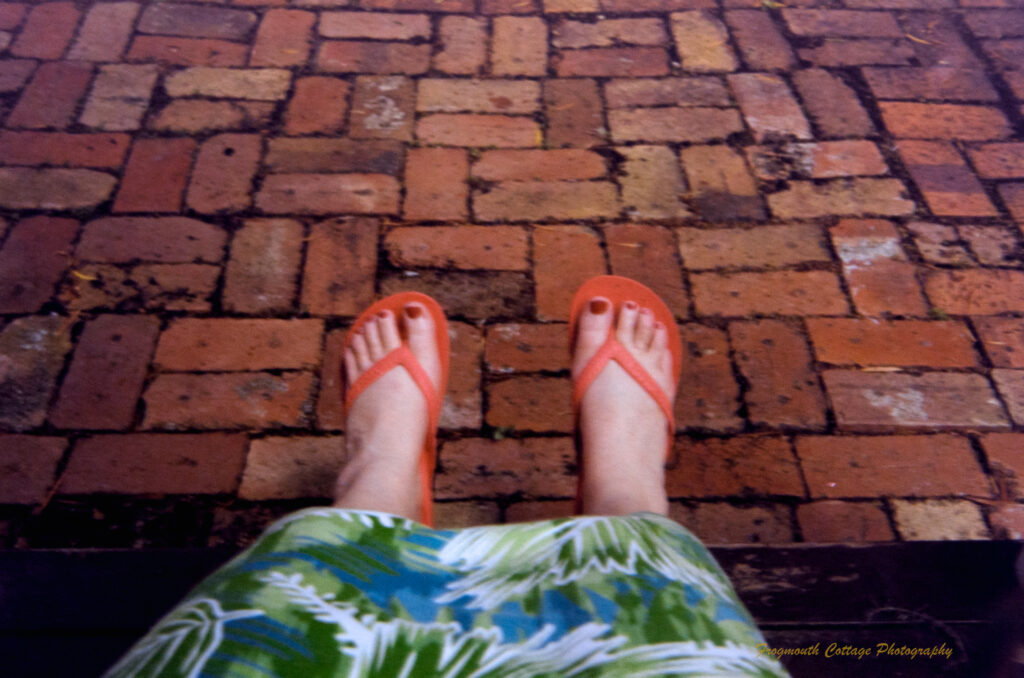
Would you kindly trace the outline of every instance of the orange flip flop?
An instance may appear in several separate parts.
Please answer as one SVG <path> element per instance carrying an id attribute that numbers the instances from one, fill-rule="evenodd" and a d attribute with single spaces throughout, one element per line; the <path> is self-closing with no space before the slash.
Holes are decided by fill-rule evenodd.
<path id="1" fill-rule="evenodd" d="M 634 301 L 639 307 L 651 309 L 656 320 L 664 324 L 668 333 L 668 345 L 671 353 L 675 382 L 679 380 L 682 367 L 682 344 L 674 315 L 658 295 L 647 287 L 631 279 L 619 276 L 599 276 L 589 280 L 581 286 L 574 296 L 571 305 L 569 330 L 570 353 L 574 353 L 577 336 L 578 320 L 586 304 L 594 297 L 603 297 L 611 301 L 613 317 L 617 321 L 619 311 L 626 301 Z M 646 370 L 615 337 L 614 321 L 606 340 L 580 374 L 573 387 L 572 402 L 574 419 L 578 419 L 580 404 L 586 391 L 610 360 L 615 360 L 655 401 L 667 419 L 669 432 L 666 459 L 670 456 L 675 432 L 673 402 Z M 583 465 L 580 464 L 579 482 L 577 488 L 576 513 L 582 509 L 582 489 Z"/>
<path id="2" fill-rule="evenodd" d="M 449 366 L 449 338 L 447 321 L 443 311 L 437 302 L 429 296 L 415 292 L 401 292 L 387 297 L 373 304 L 358 317 L 347 334 L 345 348 L 350 346 L 349 340 L 367 320 L 384 310 L 389 310 L 399 322 L 405 305 L 414 302 L 422 304 L 433 318 L 441 368 L 441 379 L 440 388 L 435 390 L 433 383 L 404 341 L 400 347 L 389 353 L 347 387 L 344 405 L 346 413 L 362 392 L 384 374 L 399 364 L 406 369 L 426 399 L 428 406 L 428 429 L 420 463 L 423 494 L 423 502 L 421 508 L 421 523 L 433 527 L 433 508 L 432 483 L 436 460 L 436 435 L 443 399 L 447 386 Z"/>

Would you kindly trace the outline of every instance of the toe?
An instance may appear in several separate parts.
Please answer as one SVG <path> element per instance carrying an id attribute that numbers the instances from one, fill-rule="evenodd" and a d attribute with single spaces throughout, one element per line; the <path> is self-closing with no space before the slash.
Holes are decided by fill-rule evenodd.
<path id="1" fill-rule="evenodd" d="M 659 353 L 667 353 L 668 347 L 668 332 L 666 326 L 660 322 L 655 322 L 653 337 L 651 345 L 652 351 Z"/>
<path id="2" fill-rule="evenodd" d="M 385 352 L 390 352 L 398 348 L 401 343 L 401 339 L 394 314 L 389 310 L 382 310 L 378 316 L 378 325 L 380 332 L 382 344 Z"/>
<path id="3" fill-rule="evenodd" d="M 577 327 L 576 343 L 574 349 L 574 368 L 582 369 L 606 340 L 613 322 L 612 305 L 609 300 L 603 297 L 594 297 L 585 305 L 580 315 Z"/>
<path id="4" fill-rule="evenodd" d="M 418 303 L 410 303 L 403 308 L 403 321 L 409 348 L 414 355 L 436 384 L 439 383 L 440 367 L 434 321 L 423 305 Z"/>
<path id="5" fill-rule="evenodd" d="M 655 319 L 651 309 L 645 307 L 640 310 L 634 333 L 634 337 L 635 347 L 645 352 L 650 347 L 654 332 Z"/>
<path id="6" fill-rule="evenodd" d="M 356 358 L 352 349 L 348 347 L 344 349 L 344 363 L 346 379 L 347 384 L 353 384 L 361 373 L 358 367 Z"/>
<path id="7" fill-rule="evenodd" d="M 356 365 L 360 372 L 367 370 L 373 364 L 373 360 L 371 359 L 368 346 L 364 334 L 360 331 L 353 336 L 350 344 L 356 360 Z"/>
<path id="8" fill-rule="evenodd" d="M 369 352 L 370 359 L 375 362 L 379 361 L 385 354 L 380 334 L 379 324 L 375 318 L 369 318 L 365 323 L 363 327 L 363 334 L 365 338 Z"/>
<path id="9" fill-rule="evenodd" d="M 626 301 L 621 308 L 616 329 L 616 337 L 619 342 L 625 345 L 632 345 L 633 343 L 639 309 L 636 303 L 632 301 Z"/>

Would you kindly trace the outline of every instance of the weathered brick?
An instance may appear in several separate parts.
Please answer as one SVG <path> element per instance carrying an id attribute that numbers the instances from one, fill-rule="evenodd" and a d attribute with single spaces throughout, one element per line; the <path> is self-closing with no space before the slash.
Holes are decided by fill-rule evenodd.
<path id="1" fill-rule="evenodd" d="M 345 330 L 338 329 L 327 332 L 324 343 L 323 358 L 319 378 L 319 389 L 316 413 L 316 427 L 320 430 L 341 430 L 345 425 L 344 406 L 343 352 L 346 333 Z"/>
<path id="2" fill-rule="evenodd" d="M 812 358 L 807 343 L 796 329 L 781 321 L 764 320 L 753 322 L 732 322 L 729 331 L 737 364 L 750 385 L 744 396 L 748 409 L 748 417 L 753 425 L 778 428 L 822 429 L 826 426 L 825 399 L 812 368 Z"/>
<path id="3" fill-rule="evenodd" d="M 605 128 L 601 102 L 596 82 L 591 79 L 573 78 L 571 79 L 546 79 L 543 84 L 543 91 L 545 114 L 547 121 L 547 141 L 549 145 L 557 147 L 569 146 L 586 148 L 605 143 L 607 132 Z"/>
<path id="4" fill-rule="evenodd" d="M 973 338 L 965 325 L 958 321 L 891 320 L 884 322 L 873 320 L 848 318 L 836 319 L 810 319 L 806 321 L 818 361 L 840 365 L 872 365 L 925 366 L 934 368 L 979 366 L 978 359 L 973 348 Z"/>
<path id="5" fill-rule="evenodd" d="M 537 438 L 494 440 L 471 438 L 444 443 L 440 454 L 441 470 L 435 478 L 435 496 L 440 499 L 465 497 L 519 495 L 531 498 L 540 497 L 570 497 L 575 491 L 576 478 L 572 471 L 575 456 L 570 438 L 554 438 Z"/>
<path id="6" fill-rule="evenodd" d="M 682 61 L 682 69 L 688 72 L 725 72 L 737 70 L 739 64 L 729 44 L 728 31 L 721 21 L 705 11 L 697 10 L 670 14 L 670 27 L 677 51 Z"/>
<path id="7" fill-rule="evenodd" d="M 995 539 L 1002 539 L 1019 540 L 1024 539 L 1024 506 L 1018 505 L 1005 505 L 997 508 L 989 514 L 989 521 Z"/>
<path id="8" fill-rule="evenodd" d="M 983 177 L 1000 179 L 1024 177 L 1024 143 L 1018 142 L 986 144 L 970 150 L 971 160 L 979 175 Z"/>
<path id="9" fill-rule="evenodd" d="M 321 13 L 318 30 L 320 35 L 329 38 L 369 38 L 377 40 L 409 40 L 417 38 L 430 38 L 431 30 L 429 18 L 426 14 L 406 14 L 375 12 L 330 11 Z"/>
<path id="10" fill-rule="evenodd" d="M 65 328 L 66 320 L 58 316 L 27 316 L 8 322 L 0 333 L 0 355 L 4 356 L 4 369 L 0 376 L 0 427 L 14 431 L 24 431 L 40 426 L 44 421 L 48 405 L 67 354 L 71 348 L 70 334 Z"/>
<path id="11" fill-rule="evenodd" d="M 10 53 L 16 56 L 52 60 L 61 58 L 73 36 L 81 14 L 72 2 L 46 2 L 35 5 L 30 12 L 18 37 L 10 48 Z"/>
<path id="12" fill-rule="evenodd" d="M 483 422 L 482 377 L 482 358 L 484 346 L 483 333 L 479 328 L 464 322 L 451 322 L 449 326 L 450 348 L 450 376 L 439 423 L 441 429 L 470 429 L 479 430 Z"/>
<path id="13" fill-rule="evenodd" d="M 897 66 L 910 65 L 916 57 L 912 46 L 907 40 L 891 39 L 858 39 L 854 40 L 829 38 L 821 46 L 797 49 L 799 58 L 819 67 L 847 67 L 867 65 L 892 65 Z"/>
<path id="14" fill-rule="evenodd" d="M 87 323 L 78 341 L 69 370 L 63 381 L 58 399 L 49 419 L 54 426 L 65 429 L 105 429 L 124 430 L 131 426 L 154 344 L 159 333 L 159 319 L 151 316 L 134 316 L 102 315 Z"/>
<path id="15" fill-rule="evenodd" d="M 68 53 L 68 59 L 75 60 L 104 62 L 119 60 L 127 47 L 140 6 L 133 2 L 106 2 L 91 6 L 79 31 L 78 37 Z"/>
<path id="16" fill-rule="evenodd" d="M 911 215 L 915 210 L 915 203 L 907 198 L 904 184 L 896 179 L 851 178 L 820 184 L 807 181 L 791 181 L 787 189 L 768 195 L 768 200 L 772 213 L 779 218 L 817 218 L 831 215 L 850 216 L 873 214 L 888 216 Z"/>
<path id="17" fill-rule="evenodd" d="M 213 494 L 234 492 L 244 464 L 247 441 L 245 435 L 224 433 L 194 434 L 144 434 L 100 435 L 83 439 L 74 446 L 60 489 L 61 494 L 111 493 L 128 494 Z"/>
<path id="18" fill-rule="evenodd" d="M 755 70 L 790 70 L 795 64 L 795 58 L 788 43 L 775 26 L 769 14 L 758 10 L 733 10 L 725 12 L 725 19 L 740 50 L 741 55 L 748 68 Z"/>
<path id="19" fill-rule="evenodd" d="M 692 507 L 673 502 L 670 506 L 669 516 L 689 529 L 706 544 L 765 543 L 765 544 L 793 542 L 792 520 L 788 508 L 780 505 L 760 506 L 736 506 L 723 502 L 701 502 Z"/>
<path id="20" fill-rule="evenodd" d="M 761 73 L 743 73 L 728 76 L 728 80 L 748 124 L 754 133 L 755 139 L 759 142 L 772 138 L 793 137 L 800 139 L 812 139 L 810 127 L 785 81 L 777 75 Z"/>
<path id="21" fill-rule="evenodd" d="M 711 220 L 720 220 L 742 218 L 765 219 L 765 211 L 755 182 L 742 156 L 730 147 L 723 145 L 708 146 L 692 146 L 681 150 L 680 156 L 690 187 L 689 200 L 703 218 Z"/>
<path id="22" fill-rule="evenodd" d="M 1021 258 L 1018 252 L 1018 245 L 1017 238 L 1008 229 L 997 226 L 963 225 L 958 228 L 962 238 L 968 242 L 975 256 L 983 265 L 996 266 L 1021 266 Z"/>
<path id="23" fill-rule="evenodd" d="M 415 87 L 411 79 L 398 76 L 362 76 L 357 78 L 351 110 L 350 136 L 357 138 L 382 138 L 411 141 L 415 116 Z"/>
<path id="24" fill-rule="evenodd" d="M 310 172 L 360 172 L 398 175 L 402 164 L 402 147 L 399 142 L 388 140 L 357 140 L 342 138 L 307 137 L 303 138 L 273 138 L 268 140 L 268 148 L 264 161 L 265 169 L 275 173 Z"/>
<path id="25" fill-rule="evenodd" d="M 562 150 L 505 150 L 485 151 L 474 164 L 472 170 L 472 176 L 491 181 L 503 181 L 507 180 L 528 181 L 589 179 L 603 177 L 607 172 L 604 160 L 599 154 L 583 150 L 566 149 Z"/>
<path id="26" fill-rule="evenodd" d="M 830 255 L 824 244 L 820 227 L 809 224 L 759 226 L 749 229 L 732 228 L 722 229 L 680 228 L 676 231 L 679 243 L 679 250 L 685 267 L 689 270 L 703 270 L 729 267 L 746 268 L 758 268 L 793 265 L 808 262 L 830 261 Z"/>
<path id="27" fill-rule="evenodd" d="M 892 14 L 888 12 L 870 12 L 846 10 L 812 9 L 783 9 L 782 15 L 789 28 L 795 35 L 810 36 L 879 38 L 902 38 L 903 33 Z"/>
<path id="28" fill-rule="evenodd" d="M 113 212 L 179 212 L 197 142 L 189 138 L 169 139 L 137 139 L 133 146 L 113 208 Z"/>
<path id="29" fill-rule="evenodd" d="M 564 377 L 530 376 L 515 376 L 503 381 L 489 384 L 487 389 L 488 401 L 486 420 L 489 425 L 498 428 L 509 428 L 519 431 L 547 431 L 570 432 L 574 424 L 571 406 L 571 381 Z"/>
<path id="30" fill-rule="evenodd" d="M 217 38 L 233 40 L 244 40 L 256 24 L 257 16 L 254 12 L 227 8 L 161 2 L 147 7 L 139 20 L 138 31 L 144 33 L 201 38 Z"/>
<path id="31" fill-rule="evenodd" d="M 142 425 L 142 429 L 248 429 L 294 427 L 307 427 L 312 409 L 312 374 L 305 372 L 287 372 L 279 375 L 265 372 L 239 372 L 219 374 L 159 374 L 148 386 L 143 396 L 146 406 L 146 413 Z"/>
<path id="32" fill-rule="evenodd" d="M 399 183 L 394 177 L 381 174 L 354 174 L 274 174 L 266 177 L 256 198 L 257 209 L 269 214 L 397 214 L 399 202 Z"/>
<path id="33" fill-rule="evenodd" d="M 198 220 L 182 217 L 106 217 L 87 222 L 75 253 L 79 260 L 109 263 L 129 263 L 140 261 L 167 263 L 187 263 L 196 261 L 215 263 L 222 260 L 226 234 L 221 228 Z"/>
<path id="34" fill-rule="evenodd" d="M 601 48 L 561 51 L 556 58 L 556 70 L 559 77 L 588 76 L 611 77 L 637 77 L 667 75 L 669 71 L 667 51 L 659 47 L 607 47 Z"/>
<path id="35" fill-rule="evenodd" d="M 449 315 L 477 319 L 486 319 L 492 317 L 520 317 L 533 315 L 533 288 L 525 272 L 481 271 L 467 272 L 449 269 L 441 271 L 426 269 L 411 277 L 403 274 L 386 275 L 380 282 L 380 295 L 386 295 L 404 291 L 419 291 L 435 298 Z"/>
<path id="36" fill-rule="evenodd" d="M 541 320 L 568 320 L 571 300 L 577 289 L 589 278 L 606 273 L 604 257 L 597 234 L 592 229 L 581 226 L 538 227 L 534 233 L 534 279 L 536 283 L 537 318 Z"/>
<path id="37" fill-rule="evenodd" d="M 539 324 L 509 323 L 494 325 L 487 329 L 485 361 L 490 370 L 498 373 L 548 371 L 561 371 L 569 368 L 569 355 L 567 349 L 567 327 L 563 324 Z"/>
<path id="38" fill-rule="evenodd" d="M 28 11 L 29 4 L 18 2 L 4 2 L 0 4 L 0 29 L 5 30 L 12 30 L 18 28 Z"/>
<path id="39" fill-rule="evenodd" d="M 285 219 L 248 219 L 242 228 L 235 232 L 231 244 L 231 252 L 225 272 L 223 302 L 225 309 L 232 312 L 259 314 L 292 311 L 298 280 L 304 227 L 297 221 Z"/>
<path id="40" fill-rule="evenodd" d="M 329 134 L 338 132 L 343 127 L 347 111 L 347 98 L 350 87 L 349 83 L 334 77 L 311 76 L 297 79 L 295 83 L 294 92 L 289 99 L 286 113 L 284 130 L 286 134 L 293 135 L 325 133 Z"/>
<path id="41" fill-rule="evenodd" d="M 332 498 L 337 477 L 347 458 L 343 436 L 307 437 L 271 437 L 253 440 L 250 445 L 238 492 L 239 498 L 251 500 L 310 498 Z"/>
<path id="42" fill-rule="evenodd" d="M 325 221 L 313 225 L 308 240 L 302 286 L 301 309 L 315 315 L 356 315 L 373 300 L 379 226 L 376 220 L 364 218 L 344 218 Z"/>
<path id="43" fill-rule="evenodd" d="M 1018 39 L 1010 40 L 981 40 L 983 49 L 998 70 L 1003 71 L 1013 71 L 1019 69 L 1020 59 L 1021 54 L 1024 49 L 1024 40 Z"/>
<path id="44" fill-rule="evenodd" d="M 50 209 L 63 210 L 95 207 L 110 197 L 117 179 L 108 173 L 85 169 L 50 169 L 0 168 L 0 206 L 15 209 Z"/>
<path id="45" fill-rule="evenodd" d="M 1016 318 L 988 317 L 979 317 L 971 319 L 980 338 L 986 353 L 995 367 L 1011 368 L 1019 368 L 1024 367 L 1024 321 Z"/>
<path id="46" fill-rule="evenodd" d="M 469 161 L 466 151 L 458 149 L 427 148 L 423 149 L 409 149 L 406 163 L 405 178 L 406 192 L 403 215 L 408 220 L 458 220 L 468 218 L 467 202 L 469 194 L 468 176 L 469 172 Z"/>
<path id="47" fill-rule="evenodd" d="M 477 75 L 482 69 L 487 57 L 487 28 L 486 21 L 480 18 L 460 16 L 445 16 L 440 20 L 439 27 L 440 49 L 434 54 L 433 65 L 436 70 L 449 74 L 466 75 Z"/>
<path id="48" fill-rule="evenodd" d="M 290 71 L 274 68 L 252 69 L 236 69 L 205 67 L 194 67 L 172 73 L 165 79 L 164 86 L 168 94 L 173 97 L 200 96 L 222 98 L 236 98 L 254 100 L 280 100 L 286 98 L 290 83 Z"/>
<path id="49" fill-rule="evenodd" d="M 214 213 L 223 211 L 244 209 L 250 205 L 253 179 L 257 171 L 262 148 L 262 139 L 256 135 L 222 134 L 211 138 L 204 142 L 199 150 L 186 198 L 188 206 L 201 213 Z"/>
<path id="50" fill-rule="evenodd" d="M 736 382 L 730 358 L 730 350 L 726 334 L 721 330 L 687 322 L 679 327 L 683 348 L 682 359 L 681 382 L 686 385 L 677 395 L 674 411 L 677 428 L 685 430 L 694 429 L 721 433 L 734 432 L 743 427 L 743 421 L 738 415 L 740 404 L 740 388 Z"/>
<path id="51" fill-rule="evenodd" d="M 616 79 L 608 81 L 604 87 L 606 99 L 610 108 L 626 108 L 656 106 L 719 106 L 726 107 L 731 105 L 729 94 L 721 80 L 716 77 L 703 76 L 699 77 L 675 77 L 656 79 Z"/>
<path id="52" fill-rule="evenodd" d="M 854 305 L 860 314 L 872 316 L 886 313 L 922 315 L 928 311 L 915 275 L 915 266 L 909 262 L 901 247 L 899 234 L 890 222 L 882 220 L 854 220 L 846 219 L 831 229 L 831 236 L 836 250 L 843 265 L 843 271 Z"/>
<path id="53" fill-rule="evenodd" d="M 423 112 L 441 112 L 452 113 L 466 111 L 481 113 L 533 113 L 539 109 L 540 86 L 537 82 L 525 80 L 515 80 L 443 79 L 423 78 L 418 83 L 418 94 L 416 110 Z"/>
<path id="54" fill-rule="evenodd" d="M 494 75 L 543 76 L 547 74 L 547 59 L 548 37 L 547 26 L 540 17 L 531 17 L 501 16 L 494 19 L 492 23 L 491 70 Z"/>
<path id="55" fill-rule="evenodd" d="M 669 107 L 611 110 L 608 114 L 612 140 L 618 143 L 633 141 L 656 142 L 701 142 L 724 139 L 733 134 L 743 131 L 743 125 L 738 112 L 734 109 L 704 108 L 700 107 L 684 108 Z"/>
<path id="56" fill-rule="evenodd" d="M 0 133 L 0 156 L 7 165 L 44 165 L 74 167 L 86 167 L 116 169 L 120 167 L 127 151 L 129 138 L 121 134 L 80 134 L 33 132 L 20 132 L 5 130 Z"/>
<path id="57" fill-rule="evenodd" d="M 888 175 L 888 167 L 877 146 L 870 141 L 852 140 L 810 143 L 788 142 L 783 145 L 749 147 L 745 150 L 756 175 L 763 180 L 798 178 L 810 178 L 817 179 L 864 175 Z"/>
<path id="58" fill-rule="evenodd" d="M 1012 130 L 1002 112 L 994 108 L 984 106 L 957 104 L 940 104 L 909 102 L 880 102 L 879 106 L 886 126 L 894 136 L 904 138 L 927 138 L 981 140 L 1006 138 L 1012 135 Z"/>
<path id="59" fill-rule="evenodd" d="M 686 187 L 677 158 L 671 148 L 660 146 L 632 146 L 619 148 L 617 152 L 624 157 L 619 173 L 623 205 L 631 218 L 650 219 L 659 219 L 691 216 L 691 213 L 683 203 Z"/>
<path id="60" fill-rule="evenodd" d="M 390 259 L 395 266 L 444 268 L 451 267 L 466 270 L 488 269 L 499 270 L 529 270 L 527 232 L 520 227 L 502 226 L 432 226 L 428 227 L 398 227 L 388 232 L 384 242 Z"/>
<path id="61" fill-rule="evenodd" d="M 434 512 L 434 524 L 443 529 L 454 529 L 497 524 L 501 522 L 500 517 L 501 511 L 497 502 L 489 501 L 448 501 L 435 503 Z"/>
<path id="62" fill-rule="evenodd" d="M 12 227 L 9 235 L 0 252 L 0 313 L 35 313 L 53 296 L 56 284 L 60 281 L 69 265 L 67 254 L 78 232 L 78 223 L 74 220 L 43 216 L 34 216 L 22 220 Z"/>
<path id="63" fill-rule="evenodd" d="M 88 285 L 80 285 L 77 280 L 70 280 L 74 288 L 75 307 L 82 310 L 135 311 L 141 309 L 176 311 L 209 312 L 212 306 L 212 299 L 221 271 L 220 266 L 204 264 L 145 264 L 126 269 L 107 264 L 87 264 L 80 267 L 80 272 L 91 278 Z"/>
<path id="64" fill-rule="evenodd" d="M 994 369 L 992 373 L 992 378 L 1000 395 L 1005 403 L 1011 417 L 1015 423 L 1019 425 L 1024 424 L 1024 371 L 1005 369 Z"/>
<path id="65" fill-rule="evenodd" d="M 933 306 L 947 313 L 968 315 L 992 315 L 1005 312 L 1024 312 L 1024 272 L 1008 270 L 984 269 L 930 271 L 925 284 L 926 293 Z"/>
<path id="66" fill-rule="evenodd" d="M 999 194 L 1014 218 L 1020 222 L 1024 222 L 1024 182 L 1020 183 L 1006 183 L 999 186 Z"/>
<path id="67" fill-rule="evenodd" d="M 536 0 L 482 0 L 479 4 L 479 12 L 486 15 L 525 14 L 532 14 L 537 13 L 540 9 L 540 3 Z"/>
<path id="68" fill-rule="evenodd" d="M 803 497 L 805 493 L 797 462 L 787 440 L 780 437 L 759 437 L 745 436 L 726 439 L 712 439 L 699 441 L 683 438 L 676 441 L 674 449 L 679 461 L 666 471 L 666 490 L 669 498 L 781 495 Z"/>
<path id="69" fill-rule="evenodd" d="M 901 538 L 908 541 L 919 540 L 929 541 L 950 540 L 986 540 L 991 537 L 976 503 L 966 500 L 935 499 L 920 501 L 895 500 L 891 502 L 895 522 Z"/>
<path id="70" fill-rule="evenodd" d="M 218 67 L 241 66 L 245 65 L 248 52 L 248 45 L 216 39 L 171 37 L 138 35 L 133 41 L 127 57 L 127 61 L 142 62 L 154 61 L 170 65 Z"/>
<path id="71" fill-rule="evenodd" d="M 180 99 L 172 101 L 155 115 L 150 118 L 149 127 L 154 130 L 190 134 L 227 130 L 250 130 L 257 131 L 267 126 L 275 105 L 271 102 L 239 101 L 215 101 L 199 99 Z"/>
<path id="72" fill-rule="evenodd" d="M 874 125 L 861 104 L 854 90 L 844 83 L 838 76 L 823 69 L 808 69 L 793 72 L 793 81 L 802 99 L 808 114 L 825 137 L 865 136 L 875 133 Z"/>
<path id="73" fill-rule="evenodd" d="M 960 244 L 960 238 L 955 227 L 936 223 L 914 221 L 907 224 L 907 230 L 913 235 L 915 244 L 922 257 L 927 261 L 933 263 L 961 266 L 972 266 L 972 260 L 965 247 Z"/>
<path id="74" fill-rule="evenodd" d="M 656 46 L 666 43 L 667 35 L 661 20 L 653 18 L 639 19 L 608 19 L 600 20 L 595 23 L 567 20 L 563 20 L 556 23 L 551 42 L 554 47 L 575 49 L 590 47 L 609 47 L 621 45 Z"/>
<path id="75" fill-rule="evenodd" d="M 317 66 L 320 70 L 343 73 L 401 74 L 414 75 L 426 72 L 430 64 L 430 44 L 416 45 L 396 42 L 348 41 L 323 41 L 317 56 Z"/>
<path id="76" fill-rule="evenodd" d="M 134 65 L 117 64 L 102 66 L 79 121 L 88 126 L 106 130 L 133 130 L 138 129 L 149 102 L 158 74 L 157 67 L 152 65 Z"/>
<path id="77" fill-rule="evenodd" d="M 298 10 L 274 8 L 267 11 L 260 23 L 249 59 L 249 66 L 275 66 L 284 67 L 305 65 L 309 57 L 313 37 L 312 32 L 316 17 L 316 13 Z"/>
<path id="78" fill-rule="evenodd" d="M 716 8 L 715 0 L 600 0 L 600 10 L 609 13 L 627 13 L 632 14 L 638 12 L 664 12 L 681 10 L 712 9 Z"/>
<path id="79" fill-rule="evenodd" d="M 893 531 L 883 510 L 875 503 L 869 503 L 825 500 L 797 506 L 797 517 L 804 541 L 810 543 L 855 543 L 889 541 L 894 539 Z"/>
<path id="80" fill-rule="evenodd" d="M 980 38 L 1002 38 L 1018 36 L 1024 36 L 1024 12 L 1017 10 L 989 10 L 987 11 L 965 12 L 963 16 L 966 23 L 975 37 Z"/>
<path id="81" fill-rule="evenodd" d="M 921 39 L 916 41 L 910 41 L 915 53 L 916 63 L 924 67 L 945 66 L 971 71 L 982 71 L 985 67 L 972 48 L 962 40 L 960 28 L 950 12 L 909 12 L 898 15 L 903 32 Z"/>
<path id="82" fill-rule="evenodd" d="M 38 129 L 52 128 L 63 129 L 71 123 L 77 106 L 92 76 L 92 65 L 74 62 L 61 61 L 45 63 L 39 66 L 28 85 L 24 90 L 6 121 L 6 127 Z"/>
<path id="83" fill-rule="evenodd" d="M 362 9 L 376 9 L 410 11 L 425 11 L 443 13 L 473 13 L 475 4 L 470 0 L 420 0 L 360 0 L 358 4 Z"/>
<path id="84" fill-rule="evenodd" d="M 718 273 L 698 273 L 690 276 L 697 313 L 703 315 L 745 316 L 754 313 L 792 315 L 842 315 L 848 313 L 848 305 L 833 274 L 823 271 L 777 271 L 779 272 L 722 274 Z"/>
<path id="85" fill-rule="evenodd" d="M 225 318 L 181 318 L 175 320 L 162 332 L 153 363 L 156 368 L 163 371 L 255 371 L 277 369 L 309 369 L 319 364 L 323 322 L 318 319 L 247 319 Z"/>
<path id="86" fill-rule="evenodd" d="M 650 225 L 624 224 L 615 224 L 603 227 L 611 270 L 613 274 L 634 279 L 651 288 L 662 299 L 677 318 L 689 317 L 689 298 L 685 290 L 680 264 L 673 250 L 672 234 L 668 229 Z"/>
<path id="87" fill-rule="evenodd" d="M 0 465 L 4 470 L 4 474 L 0 478 L 0 503 L 9 504 L 38 504 L 43 502 L 54 484 L 57 466 L 63 456 L 67 442 L 64 438 L 20 435 L 0 435 Z"/>
<path id="88" fill-rule="evenodd" d="M 947 66 L 934 67 L 886 68 L 864 68 L 863 73 L 874 95 L 880 99 L 908 100 L 925 99 L 954 101 L 958 100 L 979 101 L 998 101 L 998 95 L 983 71 L 968 71 Z"/>
<path id="89" fill-rule="evenodd" d="M 988 433 L 979 437 L 993 478 L 997 480 L 997 490 L 1000 484 L 1005 485 L 1011 497 L 1020 498 L 1024 492 L 1024 459 L 1020 454 L 1020 450 L 1024 448 L 1024 433 Z"/>
<path id="90" fill-rule="evenodd" d="M 823 373 L 823 379 L 836 415 L 837 425 L 841 430 L 875 432 L 903 429 L 942 430 L 964 428 L 987 430 L 1008 428 L 1009 424 L 991 387 L 985 378 L 976 374 L 934 372 L 917 375 L 897 373 L 864 372 L 849 370 L 830 370 Z"/>
<path id="91" fill-rule="evenodd" d="M 6 59 L 0 61 L 0 92 L 13 92 L 21 89 L 24 84 L 32 74 L 36 67 L 37 61 L 26 59 Z"/>
<path id="92" fill-rule="evenodd" d="M 604 181 L 583 182 L 502 182 L 487 192 L 473 191 L 473 212 L 476 218 L 483 221 L 514 220 L 567 220 L 617 216 L 621 210 L 615 185 Z"/>

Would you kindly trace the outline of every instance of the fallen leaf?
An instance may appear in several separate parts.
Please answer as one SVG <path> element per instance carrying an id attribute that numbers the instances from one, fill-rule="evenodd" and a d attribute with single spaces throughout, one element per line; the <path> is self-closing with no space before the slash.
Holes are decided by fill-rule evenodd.
<path id="1" fill-rule="evenodd" d="M 89 281 L 93 281 L 98 280 L 98 277 L 91 275 L 83 273 L 77 270 L 72 270 L 71 272 L 74 276 L 83 280 Z"/>
<path id="2" fill-rule="evenodd" d="M 907 33 L 905 36 L 912 41 L 918 43 L 928 45 L 935 45 L 936 43 L 923 39 Z"/>

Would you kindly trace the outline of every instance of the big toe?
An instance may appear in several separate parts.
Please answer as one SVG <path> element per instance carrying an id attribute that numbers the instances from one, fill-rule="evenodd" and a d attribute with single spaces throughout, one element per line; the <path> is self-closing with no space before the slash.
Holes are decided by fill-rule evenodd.
<path id="1" fill-rule="evenodd" d="M 403 322 L 409 349 L 430 377 L 436 386 L 440 384 L 440 364 L 439 351 L 435 331 L 435 324 L 431 315 L 423 305 L 415 301 L 406 305 L 403 310 Z"/>
<path id="2" fill-rule="evenodd" d="M 605 297 L 594 297 L 584 307 L 578 320 L 576 343 L 574 353 L 575 358 L 573 368 L 574 374 L 579 373 L 606 340 L 613 322 L 614 312 L 611 304 Z"/>

